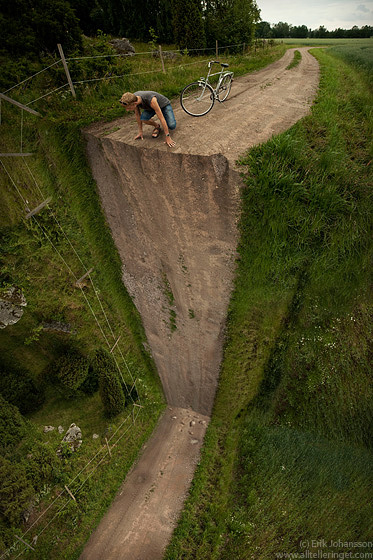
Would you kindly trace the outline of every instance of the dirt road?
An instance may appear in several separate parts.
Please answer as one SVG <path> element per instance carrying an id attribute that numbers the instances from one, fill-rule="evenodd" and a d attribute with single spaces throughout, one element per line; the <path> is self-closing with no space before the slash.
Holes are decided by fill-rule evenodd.
<path id="1" fill-rule="evenodd" d="M 162 136 L 154 140 L 149 126 L 143 141 L 134 140 L 138 127 L 132 118 L 105 124 L 97 123 L 85 131 L 88 157 L 97 183 L 103 207 L 123 264 L 123 280 L 141 315 L 149 344 L 169 405 L 178 409 L 177 415 L 189 415 L 191 408 L 199 418 L 205 419 L 211 414 L 221 362 L 226 314 L 233 283 L 241 181 L 234 162 L 247 148 L 285 130 L 308 113 L 318 87 L 318 64 L 305 48 L 301 48 L 302 59 L 298 67 L 286 71 L 294 52 L 289 50 L 282 59 L 263 70 L 235 80 L 230 97 L 224 104 L 217 104 L 206 117 L 194 118 L 184 113 L 177 101 L 173 102 L 178 125 L 171 137 L 178 143 L 173 150 L 167 147 Z M 124 559 L 159 560 L 176 523 L 202 441 L 202 431 L 192 447 L 182 433 L 171 430 L 172 420 L 166 415 L 149 444 L 154 453 L 145 452 L 123 487 L 122 499 L 117 498 L 105 519 L 91 538 L 82 559 Z M 186 467 L 187 477 L 176 478 L 173 469 L 164 469 L 166 458 Z M 136 486 L 136 477 L 146 476 L 151 491 Z M 163 500 L 165 488 L 171 489 Z"/>
<path id="2" fill-rule="evenodd" d="M 144 448 L 138 464 L 128 475 L 109 510 L 90 539 L 79 560 L 160 560 L 175 525 L 190 485 L 199 455 L 200 449 L 206 429 L 208 418 L 188 410 L 169 407 L 163 416 L 154 433 Z"/>

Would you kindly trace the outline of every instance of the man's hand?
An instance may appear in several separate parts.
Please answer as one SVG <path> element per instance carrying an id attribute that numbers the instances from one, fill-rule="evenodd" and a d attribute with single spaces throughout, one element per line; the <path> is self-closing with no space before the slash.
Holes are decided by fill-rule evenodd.
<path id="1" fill-rule="evenodd" d="M 176 144 L 176 142 L 172 140 L 170 136 L 166 136 L 166 138 L 165 143 L 170 147 L 174 147 Z"/>
<path id="2" fill-rule="evenodd" d="M 144 133 L 140 132 L 139 133 L 135 138 L 135 140 L 139 139 L 143 140 L 143 134 Z"/>

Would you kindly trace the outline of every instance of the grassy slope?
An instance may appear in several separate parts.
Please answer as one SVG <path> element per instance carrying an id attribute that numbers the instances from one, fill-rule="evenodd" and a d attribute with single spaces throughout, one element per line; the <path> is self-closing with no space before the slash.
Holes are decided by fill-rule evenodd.
<path id="1" fill-rule="evenodd" d="M 45 385 L 42 373 L 66 344 L 78 346 L 83 353 L 90 355 L 99 347 L 105 345 L 102 333 L 81 292 L 73 287 L 74 277 L 79 278 L 89 267 L 94 266 L 92 277 L 100 297 L 100 303 L 88 282 L 85 294 L 108 340 L 114 341 L 102 310 L 102 306 L 116 336 L 121 335 L 120 345 L 132 375 L 139 378 L 137 385 L 144 408 L 140 412 L 134 427 L 127 419 L 128 410 L 110 422 L 104 418 L 98 394 L 66 401 L 52 386 L 47 385 L 46 402 L 41 409 L 30 416 L 40 439 L 53 449 L 57 449 L 61 437 L 56 431 L 43 435 L 42 426 L 50 424 L 66 428 L 74 421 L 83 431 L 83 445 L 78 453 L 63 465 L 56 484 L 43 489 L 41 505 L 35 510 L 28 525 L 21 525 L 17 532 L 21 535 L 47 504 L 51 502 L 66 483 L 77 494 L 80 510 L 71 501 L 57 514 L 64 502 L 59 500 L 26 537 L 37 535 L 43 529 L 34 557 L 39 560 L 52 558 L 76 558 L 95 524 L 108 506 L 143 442 L 149 437 L 163 406 L 163 399 L 151 359 L 143 348 L 144 336 L 140 319 L 122 284 L 120 262 L 101 211 L 95 187 L 86 160 L 80 131 L 82 126 L 103 118 L 110 120 L 124 113 L 116 101 L 124 89 L 158 89 L 171 96 L 177 95 L 183 85 L 203 73 L 207 64 L 201 56 L 200 63 L 173 69 L 181 60 L 168 63 L 168 74 L 151 74 L 100 83 L 95 87 L 77 87 L 78 99 L 74 102 L 66 92 L 46 97 L 34 106 L 45 116 L 42 120 L 24 113 L 22 139 L 24 151 L 34 151 L 37 155 L 31 158 L 2 161 L 13 179 L 14 185 L 2 166 L 0 175 L 1 193 L 0 215 L 2 242 L 2 279 L 21 286 L 27 298 L 28 306 L 21 321 L 1 332 L 1 352 L 28 369 L 36 380 Z M 17 108 L 2 104 L 2 151 L 20 151 L 20 116 Z M 118 434 L 123 436 L 116 448 L 111 461 L 104 460 L 84 485 L 84 475 L 72 480 L 101 447 L 105 436 L 109 436 L 124 422 Z M 237 75 L 262 67 L 279 57 L 285 51 L 282 46 L 261 51 L 250 57 L 236 56 L 228 59 Z M 36 84 L 11 92 L 12 96 L 24 103 L 59 85 L 59 74 L 51 72 L 36 78 Z M 44 211 L 33 221 L 22 220 L 25 211 L 22 197 L 28 200 L 28 206 L 34 209 L 46 196 L 52 196 L 51 212 Z M 132 60 L 114 71 L 147 71 L 154 66 L 154 58 L 146 56 Z M 47 321 L 60 321 L 71 324 L 76 333 L 69 335 L 40 331 L 40 326 Z M 1 531 L 7 547 L 14 542 L 14 530 L 2 526 Z M 87 77 L 102 75 L 102 68 L 85 69 Z M 128 370 L 118 355 L 124 377 L 129 381 Z M 91 439 L 94 432 L 101 436 L 98 440 Z M 183 57 L 181 62 L 190 63 L 190 58 Z M 53 243 L 54 248 L 45 236 L 44 231 Z M 75 62 L 69 68 L 73 72 Z"/>
<path id="2" fill-rule="evenodd" d="M 287 132 L 252 150 L 242 162 L 247 187 L 242 194 L 241 240 L 238 273 L 230 308 L 228 331 L 219 389 L 200 464 L 181 520 L 166 554 L 166 560 L 197 559 L 241 560 L 274 558 L 277 552 L 304 551 L 304 546 L 317 550 L 316 539 L 369 541 L 370 504 L 372 500 L 372 455 L 371 451 L 372 403 L 369 345 L 371 337 L 371 313 L 369 285 L 369 257 L 371 253 L 371 208 L 370 197 L 372 146 L 371 94 L 366 76 L 325 52 L 319 51 L 314 53 L 320 62 L 322 75 L 319 94 L 311 115 Z M 320 547 L 322 552 L 340 549 Z"/>

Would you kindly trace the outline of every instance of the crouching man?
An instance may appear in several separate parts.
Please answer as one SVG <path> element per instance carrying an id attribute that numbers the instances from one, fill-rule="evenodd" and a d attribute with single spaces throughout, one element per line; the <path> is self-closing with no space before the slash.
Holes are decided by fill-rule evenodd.
<path id="1" fill-rule="evenodd" d="M 152 137 L 156 138 L 160 135 L 162 128 L 165 133 L 166 140 L 165 141 L 169 147 L 175 146 L 175 142 L 171 139 L 169 131 L 176 129 L 176 122 L 173 110 L 169 99 L 163 95 L 153 91 L 138 91 L 134 93 L 125 92 L 122 96 L 119 102 L 129 111 L 134 111 L 136 120 L 138 125 L 139 132 L 135 139 L 143 139 L 143 132 L 142 127 L 143 123 L 153 127 Z M 152 119 L 154 115 L 158 116 L 162 127 L 158 123 Z"/>

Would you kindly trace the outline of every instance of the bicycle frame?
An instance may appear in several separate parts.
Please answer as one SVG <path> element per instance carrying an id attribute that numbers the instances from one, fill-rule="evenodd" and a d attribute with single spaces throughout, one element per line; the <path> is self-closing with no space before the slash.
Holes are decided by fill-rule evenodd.
<path id="1" fill-rule="evenodd" d="M 213 90 L 214 98 L 220 102 L 219 96 L 218 94 L 220 86 L 222 82 L 226 75 L 231 75 L 233 78 L 233 72 L 229 72 L 225 71 L 223 65 L 220 71 L 215 73 L 211 73 L 213 63 L 214 64 L 220 64 L 220 61 L 211 61 L 207 64 L 209 69 L 206 77 L 201 77 L 197 82 L 205 86 L 202 91 L 201 96 L 197 99 L 202 99 L 205 92 L 206 86 L 207 84 L 210 85 Z M 214 89 L 209 81 L 210 76 L 215 76 L 219 75 L 218 82 L 215 89 Z"/>

